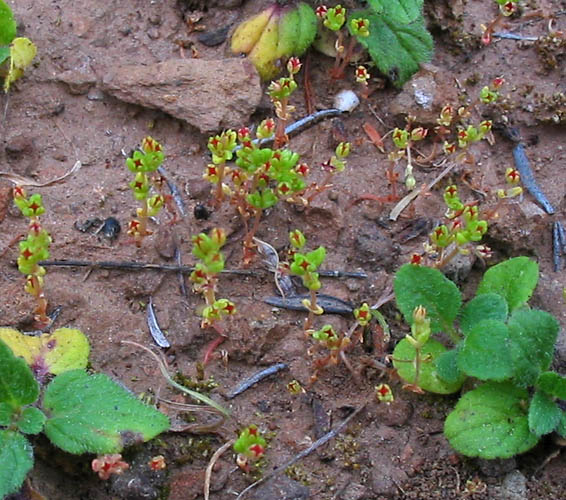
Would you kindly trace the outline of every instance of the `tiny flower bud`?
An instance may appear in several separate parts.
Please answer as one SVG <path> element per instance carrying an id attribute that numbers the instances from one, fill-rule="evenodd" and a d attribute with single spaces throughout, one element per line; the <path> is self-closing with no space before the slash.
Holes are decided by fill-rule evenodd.
<path id="1" fill-rule="evenodd" d="M 389 403 L 394 401 L 394 397 L 390 387 L 386 384 L 380 384 L 375 387 L 375 392 L 377 399 L 381 402 Z"/>

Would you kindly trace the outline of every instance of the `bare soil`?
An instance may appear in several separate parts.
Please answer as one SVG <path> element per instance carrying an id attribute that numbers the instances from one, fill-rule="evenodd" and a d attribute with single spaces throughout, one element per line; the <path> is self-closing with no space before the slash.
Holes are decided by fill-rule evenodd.
<path id="1" fill-rule="evenodd" d="M 201 499 L 204 470 L 212 453 L 243 426 L 255 422 L 270 438 L 263 474 L 288 460 L 362 405 L 368 405 L 343 434 L 293 467 L 288 476 L 309 487 L 312 499 L 451 498 L 566 499 L 565 456 L 550 437 L 530 452 L 509 461 L 484 462 L 457 456 L 442 435 L 443 422 L 457 398 L 403 392 L 400 381 L 383 376 L 371 366 L 372 348 L 358 345 L 347 353 L 356 377 L 343 364 L 324 370 L 305 396 L 291 396 L 285 387 L 293 378 L 307 386 L 312 370 L 307 350 L 311 344 L 302 334 L 303 313 L 273 308 L 261 300 L 276 293 L 272 276 L 263 270 L 259 258 L 251 264 L 252 276 L 226 275 L 220 281 L 220 295 L 235 301 L 240 312 L 230 326 L 229 339 L 218 348 L 224 359 L 213 360 L 204 370 L 219 386 L 210 394 L 232 410 L 234 418 L 212 433 L 165 433 L 153 442 L 123 454 L 132 463 L 134 483 L 102 481 L 89 469 L 92 456 L 70 456 L 53 449 L 44 438 L 35 439 L 36 465 L 30 476 L 32 487 L 49 499 L 156 498 Z M 185 2 L 183 6 L 172 0 L 118 2 L 10 0 L 22 33 L 38 45 L 38 61 L 1 101 L 5 119 L 1 125 L 0 169 L 44 181 L 61 175 L 80 159 L 82 170 L 59 184 L 29 190 L 42 194 L 48 212 L 41 218 L 53 237 L 50 258 L 98 261 L 131 261 L 167 264 L 173 237 L 178 242 L 184 264 L 193 265 L 190 236 L 217 226 L 228 229 L 227 268 L 241 269 L 243 227 L 231 208 L 213 211 L 208 220 L 197 220 L 192 213 L 197 203 L 208 203 L 209 191 L 201 176 L 208 161 L 205 136 L 189 125 L 160 112 L 121 102 L 101 92 L 95 83 L 84 93 L 75 94 L 56 77 L 65 71 L 87 69 L 101 81 L 106 67 L 116 64 L 149 64 L 178 57 L 227 58 L 227 42 L 211 48 L 198 42 L 198 35 L 235 23 L 260 10 L 268 1 L 224 2 Z M 552 26 L 562 33 L 562 44 L 497 39 L 488 47 L 480 47 L 481 24 L 487 24 L 497 13 L 491 0 L 426 2 L 427 21 L 437 43 L 432 63 L 452 89 L 474 95 L 494 77 L 505 76 L 504 103 L 493 118 L 499 122 L 503 116 L 520 129 L 538 182 L 557 211 L 551 217 L 538 208 L 530 194 L 501 212 L 488 233 L 487 243 L 495 250 L 493 262 L 524 254 L 537 260 L 542 274 L 532 304 L 553 313 L 565 327 L 564 271 L 553 271 L 551 227 L 555 220 L 565 221 L 566 157 L 564 101 L 552 96 L 566 91 L 564 0 L 521 1 L 525 14 L 542 8 L 559 13 Z M 451 180 L 461 186 L 463 199 L 484 199 L 477 191 L 493 194 L 501 185 L 505 168 L 512 165 L 512 144 L 496 133 L 493 147 L 484 141 L 475 148 L 476 166 L 458 169 L 393 222 L 387 219 L 393 204 L 367 201 L 351 205 L 362 194 L 386 196 L 390 191 L 384 174 L 388 159 L 371 144 L 361 127 L 367 122 L 383 134 L 404 121 L 390 110 L 398 91 L 376 76 L 372 95 L 350 114 L 318 124 L 292 139 L 291 145 L 315 170 L 331 156 L 340 128 L 354 146 L 347 169 L 307 212 L 282 203 L 263 218 L 258 236 L 280 250 L 285 246 L 289 230 L 300 227 L 312 248 L 323 244 L 327 249 L 326 269 L 365 270 L 369 279 L 324 279 L 323 292 L 356 304 L 376 302 L 389 288 L 395 270 L 426 242 L 427 232 L 407 242 L 401 236 L 419 219 L 432 222 L 443 217 L 442 189 Z M 45 282 L 50 308 L 63 307 L 54 327 L 71 326 L 81 329 L 91 341 L 91 368 L 109 374 L 136 392 L 174 399 L 151 358 L 121 341 L 129 340 L 152 346 L 144 306 L 152 295 L 158 319 L 172 346 L 165 352 L 171 371 L 195 378 L 197 364 L 214 335 L 200 330 L 197 309 L 203 299 L 192 292 L 183 298 L 175 273 L 50 268 Z M 136 249 L 124 231 L 135 210 L 122 150 L 128 153 L 149 133 L 163 144 L 167 158 L 164 165 L 181 191 L 189 213 L 179 224 L 169 226 L 166 213 L 151 225 L 156 233 Z M 10 184 L 0 183 L 0 315 L 2 325 L 31 330 L 33 302 L 25 293 L 16 265 L 17 245 L 8 246 L 15 236 L 26 231 L 25 221 L 11 204 Z M 336 91 L 353 86 L 352 68 L 346 79 L 335 83 L 327 76 L 333 61 L 313 51 L 309 72 L 318 108 L 330 108 Z M 211 499 L 230 500 L 254 479 L 235 469 L 231 450 L 224 455 L 213 475 Z M 290 367 L 228 402 L 221 395 L 251 374 L 278 361 Z M 123 227 L 117 240 L 78 231 L 74 224 L 113 216 Z M 501 29 L 536 37 L 548 36 L 548 19 L 524 17 Z M 391 302 L 382 308 L 393 331 L 389 352 L 406 331 Z M 374 386 L 381 381 L 391 384 L 397 400 L 391 406 L 380 405 L 373 397 Z M 501 485 L 517 469 L 526 479 L 527 492 L 515 497 Z M 469 273 L 460 277 L 467 297 L 471 295 L 485 267 L 477 261 Z M 149 457 L 163 453 L 168 464 L 165 473 L 153 474 L 143 467 Z M 414 171 L 419 185 L 433 179 L 442 167 L 429 166 Z M 297 118 L 307 114 L 301 87 L 293 97 Z M 353 318 L 331 315 L 324 318 L 345 331 Z M 257 123 L 270 112 L 267 100 L 247 124 Z M 566 374 L 566 352 L 559 350 L 554 368 Z M 468 480 L 478 480 L 480 493 L 465 492 Z M 161 405 L 179 423 L 185 414 Z M 190 31 L 189 15 L 203 31 Z M 196 413 L 197 422 L 209 418 Z"/>

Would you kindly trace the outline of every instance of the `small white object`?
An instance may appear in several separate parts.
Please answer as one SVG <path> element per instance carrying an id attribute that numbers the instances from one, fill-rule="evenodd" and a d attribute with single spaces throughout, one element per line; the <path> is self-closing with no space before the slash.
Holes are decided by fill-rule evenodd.
<path id="1" fill-rule="evenodd" d="M 342 90 L 334 97 L 334 107 L 344 112 L 351 112 L 359 105 L 360 101 L 356 94 L 351 90 Z"/>

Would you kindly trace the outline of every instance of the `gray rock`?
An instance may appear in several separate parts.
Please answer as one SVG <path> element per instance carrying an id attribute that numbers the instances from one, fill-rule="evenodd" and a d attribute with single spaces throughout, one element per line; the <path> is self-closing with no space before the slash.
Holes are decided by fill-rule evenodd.
<path id="1" fill-rule="evenodd" d="M 55 81 L 61 82 L 67 85 L 70 94 L 77 95 L 82 95 L 87 94 L 92 87 L 96 84 L 96 75 L 87 67 L 83 67 L 79 69 L 68 70 L 57 75 L 56 74 Z"/>
<path id="2" fill-rule="evenodd" d="M 249 495 L 250 500 L 307 500 L 311 498 L 309 488 L 285 476 L 278 476 L 261 485 Z"/>
<path id="3" fill-rule="evenodd" d="M 374 497 L 370 490 L 365 486 L 358 483 L 352 482 L 347 485 L 339 495 L 337 498 L 340 500 L 368 500 Z"/>
<path id="4" fill-rule="evenodd" d="M 104 73 L 102 89 L 120 100 L 149 108 L 161 110 L 194 126 L 204 133 L 215 132 L 225 128 L 235 128 L 244 125 L 261 100 L 262 92 L 259 76 L 251 63 L 245 59 L 230 58 L 221 60 L 179 59 L 170 60 L 151 65 L 118 65 L 107 69 Z"/>
<path id="5" fill-rule="evenodd" d="M 527 493 L 527 481 L 524 475 L 519 470 L 514 470 L 505 476 L 500 487 L 492 488 L 492 491 L 494 496 L 494 500 L 525 500 L 528 498 Z"/>
<path id="6" fill-rule="evenodd" d="M 391 102 L 391 112 L 396 115 L 405 115 L 409 114 L 416 117 L 416 123 L 420 125 L 435 125 L 440 111 L 444 105 L 450 104 L 457 108 L 458 102 L 458 92 L 452 75 L 444 69 L 437 68 L 429 64 L 423 64 L 420 69 L 404 87 L 402 92 Z"/>

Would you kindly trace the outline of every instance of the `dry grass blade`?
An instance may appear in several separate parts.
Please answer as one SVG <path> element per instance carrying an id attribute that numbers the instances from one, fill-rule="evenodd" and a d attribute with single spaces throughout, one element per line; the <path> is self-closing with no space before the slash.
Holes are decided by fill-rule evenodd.
<path id="1" fill-rule="evenodd" d="M 213 468 L 216 462 L 225 451 L 231 447 L 235 440 L 230 440 L 220 447 L 213 455 L 210 460 L 205 472 L 204 491 L 204 499 L 209 500 L 210 488 L 210 482 Z"/>
<path id="2" fill-rule="evenodd" d="M 0 171 L 0 179 L 5 179 L 11 182 L 16 185 L 23 186 L 41 187 L 45 187 L 62 182 L 64 180 L 71 175 L 79 171 L 82 165 L 81 161 L 77 161 L 71 169 L 61 176 L 46 182 L 38 182 L 33 179 L 9 172 Z"/>

